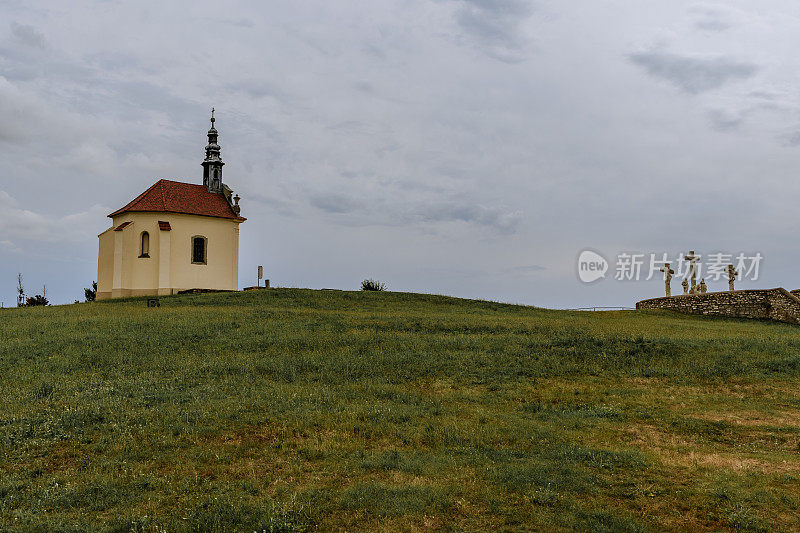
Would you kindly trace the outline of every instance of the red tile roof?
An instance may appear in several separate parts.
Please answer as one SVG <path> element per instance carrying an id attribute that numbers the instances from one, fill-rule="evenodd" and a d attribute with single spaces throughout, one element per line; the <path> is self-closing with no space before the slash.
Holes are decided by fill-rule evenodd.
<path id="1" fill-rule="evenodd" d="M 236 214 L 222 194 L 209 192 L 204 185 L 193 184 L 161 179 L 156 183 L 124 207 L 107 216 L 112 217 L 125 212 L 157 212 L 190 214 L 224 218 L 242 221 L 247 220 Z"/>
<path id="2" fill-rule="evenodd" d="M 131 224 L 131 221 L 125 221 L 113 230 L 118 232 L 124 230 L 124 228 Z"/>

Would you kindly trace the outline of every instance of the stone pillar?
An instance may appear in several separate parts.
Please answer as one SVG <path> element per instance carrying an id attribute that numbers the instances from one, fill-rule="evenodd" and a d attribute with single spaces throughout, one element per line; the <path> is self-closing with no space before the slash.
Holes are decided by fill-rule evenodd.
<path id="1" fill-rule="evenodd" d="M 232 246 L 232 285 L 229 290 L 238 291 L 238 262 L 239 240 L 239 223 L 236 223 L 234 229 L 234 236 Z"/>
<path id="2" fill-rule="evenodd" d="M 112 286 L 112 298 L 115 298 L 125 296 L 123 285 L 124 242 L 123 230 L 119 229 L 115 229 L 113 233 L 114 237 L 113 279 Z"/>
<path id="3" fill-rule="evenodd" d="M 162 230 L 158 232 L 159 236 L 158 261 L 158 295 L 168 295 L 172 294 L 171 279 L 171 230 Z"/>

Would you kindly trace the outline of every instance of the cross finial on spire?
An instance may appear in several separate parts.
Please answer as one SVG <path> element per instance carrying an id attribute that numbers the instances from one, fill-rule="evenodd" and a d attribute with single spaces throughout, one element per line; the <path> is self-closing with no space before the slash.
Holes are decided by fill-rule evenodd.
<path id="1" fill-rule="evenodd" d="M 211 112 L 211 119 L 212 127 L 215 121 L 214 114 L 215 110 L 213 106 Z"/>

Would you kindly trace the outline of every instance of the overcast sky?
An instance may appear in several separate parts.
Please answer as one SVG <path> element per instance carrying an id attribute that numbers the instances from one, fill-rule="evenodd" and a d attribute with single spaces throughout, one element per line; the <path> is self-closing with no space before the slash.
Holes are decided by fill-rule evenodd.
<path id="1" fill-rule="evenodd" d="M 215 106 L 227 184 L 242 196 L 240 285 L 252 285 L 260 263 L 275 286 L 354 289 L 365 276 L 383 280 L 391 290 L 430 292 L 555 307 L 626 306 L 663 292 L 663 282 L 612 280 L 617 253 L 762 253 L 761 278 L 738 286 L 800 288 L 800 247 L 797 236 L 800 189 L 800 3 L 787 1 L 754 2 L 449 0 L 245 2 L 47 2 L 0 1 L 0 176 L 0 301 L 13 306 L 17 272 L 22 272 L 29 295 L 45 284 L 53 303 L 72 303 L 96 277 L 97 235 L 111 224 L 106 216 L 162 178 L 200 183 L 210 107 Z M 577 254 L 589 247 L 612 262 L 606 280 L 581 284 L 576 273 Z M 710 290 L 728 286 L 720 280 Z"/>

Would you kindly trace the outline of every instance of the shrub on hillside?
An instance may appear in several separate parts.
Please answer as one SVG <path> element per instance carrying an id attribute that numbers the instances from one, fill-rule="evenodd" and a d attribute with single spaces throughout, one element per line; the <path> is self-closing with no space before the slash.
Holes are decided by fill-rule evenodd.
<path id="1" fill-rule="evenodd" d="M 27 298 L 26 302 L 26 306 L 45 306 L 49 305 L 49 301 L 45 296 L 41 295 L 35 295 L 35 296 Z"/>
<path id="2" fill-rule="evenodd" d="M 95 301 L 96 297 L 97 286 L 97 282 L 96 281 L 92 283 L 92 287 L 90 288 L 86 288 L 84 289 L 85 293 L 85 301 L 88 302 Z"/>
<path id="3" fill-rule="evenodd" d="M 385 284 L 379 281 L 370 278 L 362 281 L 361 284 L 361 291 L 383 291 L 387 288 Z"/>

